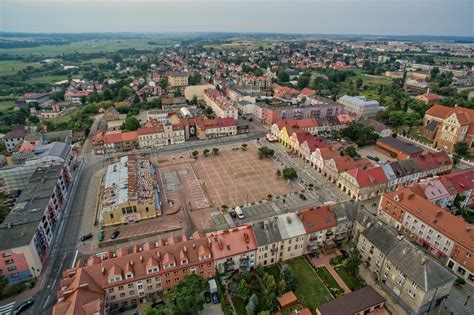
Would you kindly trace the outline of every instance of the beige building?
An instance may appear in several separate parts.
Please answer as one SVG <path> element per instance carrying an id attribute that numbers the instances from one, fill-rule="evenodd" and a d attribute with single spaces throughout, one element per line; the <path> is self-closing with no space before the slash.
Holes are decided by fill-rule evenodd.
<path id="1" fill-rule="evenodd" d="M 189 74 L 185 72 L 173 72 L 168 75 L 168 84 L 172 87 L 178 87 L 187 86 L 188 84 L 188 82 Z"/>
<path id="2" fill-rule="evenodd" d="M 140 148 L 152 148 L 181 143 L 185 143 L 185 131 L 183 125 L 173 125 L 169 124 L 163 125 L 159 124 L 154 126 L 140 128 L 137 130 L 138 136 L 138 140 Z"/>
<path id="3" fill-rule="evenodd" d="M 357 247 L 366 266 L 374 275 L 383 289 L 398 301 L 400 305 L 410 314 L 424 314 L 440 306 L 449 293 L 456 277 L 434 259 L 428 256 L 416 246 L 397 234 L 395 230 L 390 228 L 381 222 L 377 222 L 360 234 Z"/>
<path id="4" fill-rule="evenodd" d="M 204 91 L 207 89 L 215 89 L 215 86 L 211 84 L 206 84 L 202 85 L 199 85 L 187 86 L 184 91 L 184 93 L 186 100 L 190 101 L 192 100 L 194 96 L 198 99 L 196 100 L 202 101 L 204 98 Z"/>
<path id="5" fill-rule="evenodd" d="M 304 246 L 306 238 L 304 226 L 297 214 L 293 213 L 289 213 L 273 217 L 265 221 L 253 224 L 253 230 L 257 244 L 256 255 L 256 266 L 266 266 L 275 264 L 279 262 L 298 257 L 304 255 Z"/>
<path id="6" fill-rule="evenodd" d="M 222 93 L 215 89 L 206 89 L 204 92 L 204 102 L 213 110 L 217 117 L 222 118 L 231 118 L 238 119 L 238 112 L 237 108 L 233 106 L 231 102 L 222 95 Z"/>
<path id="7" fill-rule="evenodd" d="M 358 168 L 347 171 L 340 174 L 337 180 L 337 186 L 348 195 L 355 200 L 364 200 L 375 197 L 384 192 L 387 186 L 388 180 L 381 166 L 364 169 Z"/>
<path id="8" fill-rule="evenodd" d="M 120 224 L 131 223 L 145 219 L 155 217 L 161 214 L 159 198 L 158 192 L 156 188 L 156 181 L 154 167 L 148 160 L 141 160 L 131 155 L 122 157 L 119 162 L 109 165 L 107 169 L 101 189 L 100 210 L 100 221 L 103 226 L 108 226 Z"/>

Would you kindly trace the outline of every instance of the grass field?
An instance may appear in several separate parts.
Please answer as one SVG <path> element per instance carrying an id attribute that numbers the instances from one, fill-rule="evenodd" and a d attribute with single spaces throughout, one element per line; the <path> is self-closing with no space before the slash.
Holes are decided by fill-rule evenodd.
<path id="1" fill-rule="evenodd" d="M 436 63 L 444 63 L 448 62 L 461 63 L 465 63 L 469 62 L 474 63 L 474 59 L 465 57 L 436 57 L 434 58 Z"/>
<path id="2" fill-rule="evenodd" d="M 212 44 L 204 45 L 205 48 L 226 49 L 247 49 L 249 50 L 258 49 L 259 47 L 268 48 L 272 47 L 273 43 L 277 43 L 277 41 L 264 41 L 266 40 L 255 41 L 236 39 L 235 38 L 232 42 L 219 44 Z"/>
<path id="3" fill-rule="evenodd" d="M 45 45 L 37 47 L 27 48 L 0 49 L 0 54 L 13 54 L 25 56 L 26 55 L 38 55 L 46 57 L 51 57 L 63 54 L 64 53 L 72 53 L 76 52 L 81 53 L 112 52 L 122 49 L 127 49 L 134 48 L 139 50 L 159 48 L 160 47 L 167 47 L 171 45 L 171 43 L 160 43 L 156 45 L 149 45 L 150 39 L 125 39 L 121 40 L 94 40 L 77 42 L 64 45 Z"/>
<path id="4" fill-rule="evenodd" d="M 310 308 L 312 313 L 316 315 L 316 309 L 319 305 L 333 299 L 330 293 L 323 283 L 313 270 L 304 257 L 300 257 L 288 261 L 289 268 L 295 273 L 297 280 L 297 288 L 295 293 L 300 303 Z"/>
<path id="5" fill-rule="evenodd" d="M 15 101 L 11 100 L 7 100 L 9 101 L 0 101 L 0 112 L 5 112 L 14 107 L 15 103 Z"/>
<path id="6" fill-rule="evenodd" d="M 52 84 L 59 81 L 65 80 L 69 77 L 66 75 L 43 75 L 45 76 L 40 76 L 34 77 L 28 80 L 29 83 L 39 83 Z M 82 74 L 78 73 L 80 74 L 75 74 L 71 76 L 76 79 L 78 79 L 82 78 Z"/>
<path id="7" fill-rule="evenodd" d="M 348 273 L 348 272 L 342 265 L 334 268 L 338 274 L 351 291 L 354 291 L 366 286 L 361 278 L 357 276 L 355 277 Z"/>
<path id="8" fill-rule="evenodd" d="M 41 65 L 38 63 L 30 63 L 24 62 L 20 60 L 3 60 L 1 61 L 0 62 L 0 76 L 3 76 L 15 74 L 16 72 L 24 69 L 28 67 L 29 66 L 38 67 Z"/>

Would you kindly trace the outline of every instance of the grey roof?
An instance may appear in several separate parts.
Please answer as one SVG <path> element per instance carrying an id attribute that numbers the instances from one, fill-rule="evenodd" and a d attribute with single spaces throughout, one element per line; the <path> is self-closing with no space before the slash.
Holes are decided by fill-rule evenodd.
<path id="1" fill-rule="evenodd" d="M 408 143 L 402 141 L 397 138 L 391 137 L 393 136 L 389 136 L 387 137 L 381 138 L 376 141 L 380 142 L 397 149 L 405 153 L 410 154 L 420 153 L 423 152 L 423 149 L 419 148 Z"/>
<path id="2" fill-rule="evenodd" d="M 363 124 L 368 126 L 372 126 L 376 132 L 380 134 L 382 131 L 386 130 L 390 130 L 390 128 L 385 125 L 385 124 L 377 122 L 376 120 L 370 119 L 362 119 L 358 121 Z"/>
<path id="3" fill-rule="evenodd" d="M 8 249 L 26 245 L 30 243 L 36 231 L 45 209 L 50 199 L 62 168 L 61 164 L 45 168 L 38 168 L 34 173 L 30 179 L 26 189 L 20 195 L 13 209 L 0 226 L 0 250 Z"/>
<path id="4" fill-rule="evenodd" d="M 454 281 L 456 278 L 453 274 L 431 257 L 407 240 L 399 236 L 395 230 L 379 222 L 361 233 L 372 243 L 372 244 L 384 253 L 388 260 L 400 270 L 412 281 L 413 281 L 426 292 Z"/>
<path id="5" fill-rule="evenodd" d="M 63 131 L 49 132 L 44 134 L 45 137 L 48 142 L 56 141 L 60 141 L 64 142 L 71 143 L 72 139 L 72 130 L 67 130 Z"/>
<path id="6" fill-rule="evenodd" d="M 418 173 L 420 170 L 414 161 L 410 159 L 406 160 L 401 160 L 390 163 L 390 165 L 394 173 L 397 178 L 408 175 L 416 173 Z"/>
<path id="7" fill-rule="evenodd" d="M 43 141 L 43 135 L 40 133 L 36 132 L 32 132 L 24 137 L 24 140 L 29 142 L 36 141 Z"/>
<path id="8" fill-rule="evenodd" d="M 357 212 L 355 220 L 366 229 L 367 228 L 371 225 L 372 225 L 375 220 L 375 215 L 369 212 L 365 209 L 361 207 L 359 207 Z"/>
<path id="9" fill-rule="evenodd" d="M 19 138 L 23 138 L 27 135 L 27 131 L 23 129 L 14 129 L 6 134 L 4 138 L 5 139 Z"/>
<path id="10" fill-rule="evenodd" d="M 434 131 L 436 130 L 438 125 L 438 121 L 434 120 L 433 120 L 425 127 L 427 130 Z"/>
<path id="11" fill-rule="evenodd" d="M 354 221 L 357 215 L 358 209 L 358 205 L 354 203 L 350 202 L 343 202 L 345 203 L 340 203 L 332 205 L 331 206 L 335 215 L 336 219 L 338 223 L 341 223 L 349 221 Z"/>
<path id="12" fill-rule="evenodd" d="M 318 306 L 318 309 L 321 315 L 352 315 L 360 312 L 385 302 L 385 298 L 378 293 L 370 286 L 365 287 L 338 298 L 334 300 L 329 301 Z"/>
<path id="13" fill-rule="evenodd" d="M 59 157 L 63 159 L 64 160 L 66 159 L 71 149 L 71 145 L 67 143 L 61 142 L 54 142 L 49 144 L 45 145 L 38 146 L 35 150 L 35 154 L 37 155 L 37 158 L 40 158 L 48 156 Z"/>
<path id="14" fill-rule="evenodd" d="M 278 242 L 282 240 L 281 234 L 277 224 L 276 217 L 271 219 L 267 220 L 253 224 L 253 228 L 254 232 L 256 238 L 257 246 L 263 246 L 271 244 Z"/>

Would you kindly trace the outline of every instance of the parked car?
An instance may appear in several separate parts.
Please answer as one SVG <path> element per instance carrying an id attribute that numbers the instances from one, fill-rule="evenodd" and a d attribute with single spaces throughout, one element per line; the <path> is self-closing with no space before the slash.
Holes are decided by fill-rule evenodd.
<path id="1" fill-rule="evenodd" d="M 113 239 L 117 238 L 120 233 L 120 232 L 116 230 L 116 231 L 113 232 L 111 236 L 111 239 Z"/>
<path id="2" fill-rule="evenodd" d="M 245 218 L 244 214 L 242 210 L 238 205 L 235 209 L 235 213 L 236 213 L 238 218 L 240 219 L 244 219 Z"/>
<path id="3" fill-rule="evenodd" d="M 210 303 L 211 301 L 211 296 L 210 292 L 206 291 L 204 295 L 205 301 L 206 303 Z"/>
<path id="4" fill-rule="evenodd" d="M 34 301 L 31 299 L 29 299 L 23 302 L 14 309 L 13 313 L 14 315 L 22 313 L 24 311 L 30 307 L 34 304 Z"/>
<path id="5" fill-rule="evenodd" d="M 219 293 L 215 292 L 213 293 L 212 294 L 212 299 L 214 304 L 218 304 L 219 303 L 219 299 L 218 294 Z"/>
<path id="6" fill-rule="evenodd" d="M 155 302 L 151 304 L 151 307 L 154 308 L 158 308 L 165 305 L 164 301 L 157 301 L 159 302 Z"/>
<path id="7" fill-rule="evenodd" d="M 302 193 L 300 193 L 299 196 L 302 200 L 307 200 L 307 197 Z"/>
<path id="8" fill-rule="evenodd" d="M 80 239 L 81 241 L 85 241 L 92 238 L 93 237 L 92 233 L 90 233 L 83 235 Z"/>

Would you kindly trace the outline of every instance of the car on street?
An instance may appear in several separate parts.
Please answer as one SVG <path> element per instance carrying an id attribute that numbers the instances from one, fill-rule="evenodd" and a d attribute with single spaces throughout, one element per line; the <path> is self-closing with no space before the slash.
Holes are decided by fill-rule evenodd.
<path id="1" fill-rule="evenodd" d="M 307 197 L 302 193 L 300 193 L 299 196 L 302 200 L 307 200 Z"/>
<path id="2" fill-rule="evenodd" d="M 219 303 L 219 299 L 218 294 L 219 293 L 215 292 L 213 293 L 212 294 L 212 299 L 214 304 L 218 304 Z"/>
<path id="3" fill-rule="evenodd" d="M 120 233 L 119 231 L 114 231 L 111 236 L 111 239 L 113 239 L 117 238 Z"/>
<path id="4" fill-rule="evenodd" d="M 31 299 L 29 299 L 23 302 L 14 309 L 13 313 L 14 315 L 19 314 L 20 314 L 30 307 L 34 304 L 34 301 Z"/>
<path id="5" fill-rule="evenodd" d="M 206 291 L 204 295 L 205 301 L 206 303 L 210 303 L 211 301 L 211 296 L 210 292 Z"/>
<path id="6" fill-rule="evenodd" d="M 80 239 L 82 242 L 92 238 L 93 237 L 92 233 L 87 233 L 89 234 L 86 234 L 82 236 L 81 237 Z"/>

